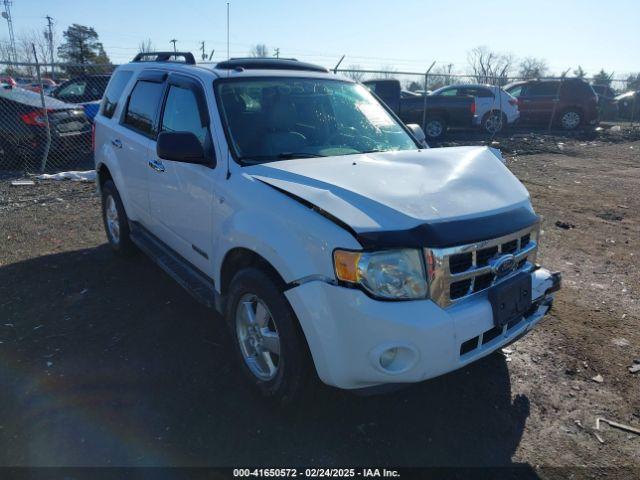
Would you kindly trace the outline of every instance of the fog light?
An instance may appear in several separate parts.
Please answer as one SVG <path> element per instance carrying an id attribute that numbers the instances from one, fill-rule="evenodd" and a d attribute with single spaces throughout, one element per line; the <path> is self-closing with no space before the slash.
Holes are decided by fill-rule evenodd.
<path id="1" fill-rule="evenodd" d="M 398 349 L 395 347 L 386 350 L 381 354 L 379 360 L 380 364 L 384 369 L 388 369 L 389 367 L 396 358 L 397 357 Z"/>

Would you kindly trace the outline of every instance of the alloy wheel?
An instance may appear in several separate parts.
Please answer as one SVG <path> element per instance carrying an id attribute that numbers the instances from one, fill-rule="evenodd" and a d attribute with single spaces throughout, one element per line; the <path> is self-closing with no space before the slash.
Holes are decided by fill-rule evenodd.
<path id="1" fill-rule="evenodd" d="M 251 373 L 259 379 L 265 381 L 273 379 L 277 374 L 281 363 L 280 350 L 280 339 L 276 325 L 271 313 L 264 301 L 254 294 L 246 294 L 241 297 L 236 309 L 235 319 L 237 338 L 243 358 Z"/>
<path id="2" fill-rule="evenodd" d="M 109 195 L 106 200 L 105 205 L 105 214 L 108 231 L 111 238 L 114 243 L 119 243 L 120 237 L 120 229 L 119 218 L 115 200 L 112 195 Z"/>

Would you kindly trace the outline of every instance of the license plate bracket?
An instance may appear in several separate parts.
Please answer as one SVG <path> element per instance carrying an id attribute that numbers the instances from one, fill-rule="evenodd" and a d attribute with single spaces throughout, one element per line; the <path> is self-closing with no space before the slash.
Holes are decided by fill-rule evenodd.
<path id="1" fill-rule="evenodd" d="M 520 272 L 512 278 L 493 287 L 489 291 L 489 300 L 491 304 L 493 313 L 494 326 L 498 328 L 502 328 L 511 321 L 524 315 L 530 308 L 532 304 L 531 283 L 531 274 L 524 272 Z"/>

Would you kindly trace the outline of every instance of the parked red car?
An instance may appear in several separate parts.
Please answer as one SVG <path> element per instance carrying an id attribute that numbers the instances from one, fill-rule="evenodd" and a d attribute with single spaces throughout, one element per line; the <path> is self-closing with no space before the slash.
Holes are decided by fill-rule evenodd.
<path id="1" fill-rule="evenodd" d="M 0 83 L 2 83 L 10 85 L 12 88 L 17 86 L 17 82 L 16 81 L 13 77 L 9 76 L 0 76 Z"/>
<path id="2" fill-rule="evenodd" d="M 520 124 L 548 124 L 553 115 L 553 124 L 567 130 L 571 130 L 587 126 L 595 126 L 598 122 L 598 96 L 590 85 L 581 79 L 571 78 L 562 80 L 532 80 L 512 83 L 504 87 L 507 92 L 518 99 L 518 106 L 520 113 Z"/>

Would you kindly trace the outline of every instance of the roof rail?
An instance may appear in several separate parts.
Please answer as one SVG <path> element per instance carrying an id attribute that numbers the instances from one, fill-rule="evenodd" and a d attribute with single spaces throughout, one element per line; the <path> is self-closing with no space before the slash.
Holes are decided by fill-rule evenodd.
<path id="1" fill-rule="evenodd" d="M 274 58 L 250 57 L 248 58 L 232 58 L 226 61 L 219 62 L 215 66 L 216 69 L 239 69 L 284 70 L 297 70 L 323 72 L 329 71 L 324 67 L 308 63 L 301 62 L 294 58 Z"/>
<path id="2" fill-rule="evenodd" d="M 161 52 L 142 52 L 137 54 L 131 62 L 141 62 L 145 61 L 158 62 L 167 62 L 172 61 L 171 58 L 177 58 L 181 57 L 184 58 L 184 63 L 186 64 L 193 65 L 197 64 L 195 58 L 191 52 L 182 52 L 165 51 Z M 148 57 L 156 57 L 154 58 L 144 59 Z"/>

